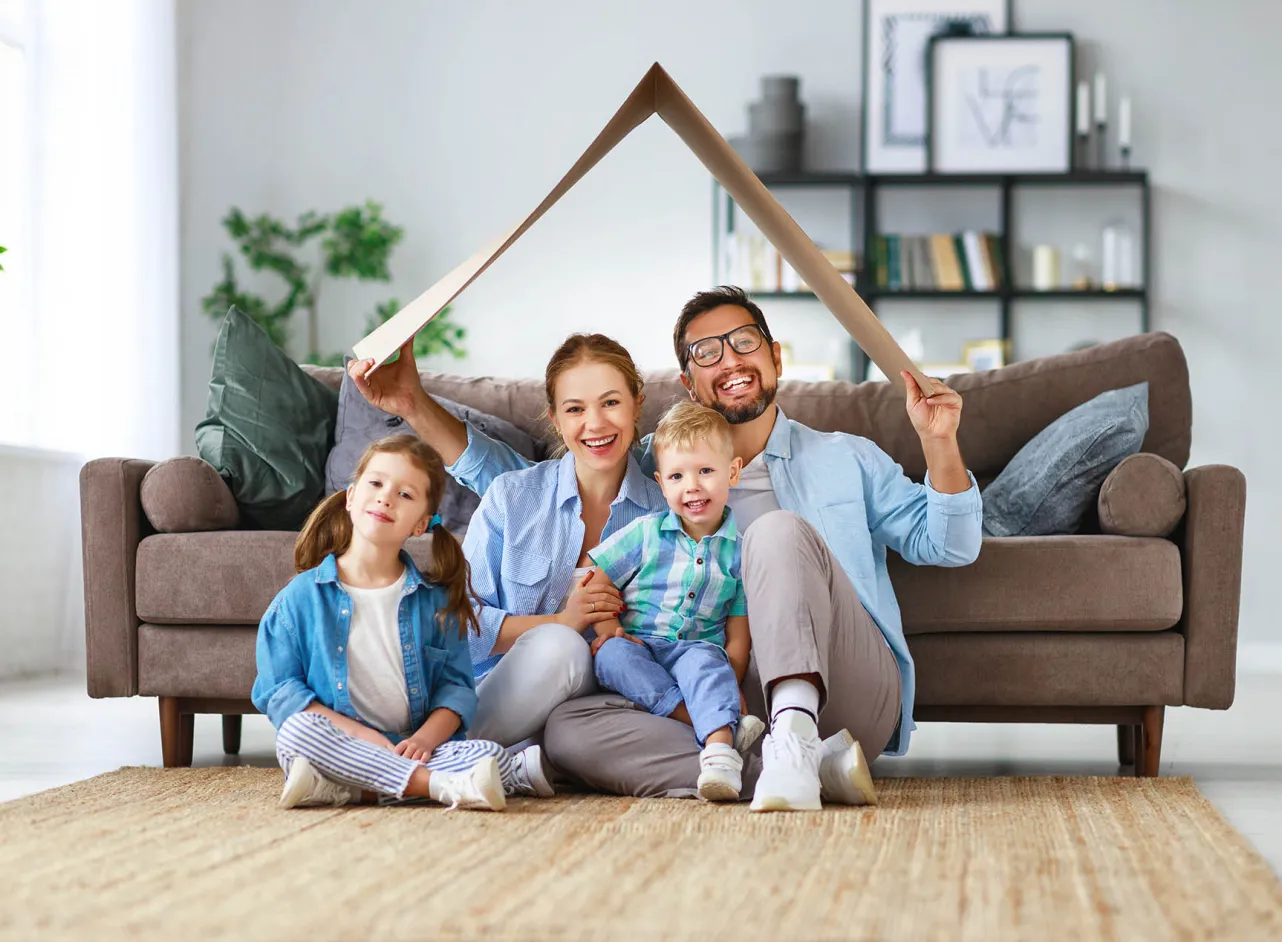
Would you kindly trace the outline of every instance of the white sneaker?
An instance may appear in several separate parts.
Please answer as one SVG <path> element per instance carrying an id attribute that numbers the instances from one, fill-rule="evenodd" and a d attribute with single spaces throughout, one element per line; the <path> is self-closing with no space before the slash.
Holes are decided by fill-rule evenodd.
<path id="1" fill-rule="evenodd" d="M 697 781 L 698 797 L 706 801 L 738 801 L 742 787 L 741 773 L 744 760 L 735 749 L 726 745 L 714 743 L 706 746 L 700 754 L 701 772 Z"/>
<path id="2" fill-rule="evenodd" d="M 765 723 L 754 715 L 746 714 L 740 718 L 734 737 L 734 748 L 742 756 L 746 757 L 757 741 L 765 731 L 766 727 Z"/>
<path id="3" fill-rule="evenodd" d="M 447 806 L 447 811 L 459 808 L 471 810 L 484 810 L 503 811 L 507 804 L 496 758 L 488 755 L 468 771 L 450 773 L 439 771 L 431 771 L 436 800 Z"/>
<path id="4" fill-rule="evenodd" d="M 874 806 L 879 803 L 869 767 L 861 748 L 847 730 L 843 730 L 823 741 L 823 754 L 819 770 L 822 800 L 830 803 Z"/>
<path id="5" fill-rule="evenodd" d="M 281 808 L 287 809 L 314 806 L 339 806 L 360 801 L 361 789 L 327 779 L 305 758 L 299 757 L 292 760 L 279 803 Z"/>
<path id="6" fill-rule="evenodd" d="M 512 756 L 514 776 L 516 780 L 516 793 L 523 796 L 549 798 L 555 796 L 555 790 L 547 776 L 543 763 L 542 751 L 540 745 L 529 745 Z"/>
<path id="7" fill-rule="evenodd" d="M 815 723 L 806 714 L 790 709 L 781 715 L 763 741 L 762 750 L 763 769 L 757 783 L 751 807 L 753 812 L 818 810 L 822 809 L 819 772 L 824 747 L 819 739 Z"/>

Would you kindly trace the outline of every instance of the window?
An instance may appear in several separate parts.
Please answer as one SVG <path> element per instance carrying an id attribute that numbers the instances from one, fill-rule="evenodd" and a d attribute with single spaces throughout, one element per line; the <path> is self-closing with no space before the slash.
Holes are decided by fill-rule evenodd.
<path id="1" fill-rule="evenodd" d="M 8 249 L 0 258 L 0 347 L 19 367 L 5 377 L 5 384 L 13 383 L 17 387 L 4 392 L 5 401 L 14 402 L 29 378 L 23 371 L 34 340 L 33 280 L 34 154 L 33 59 L 29 34 L 29 0 L 0 0 L 0 245 Z M 0 442 L 24 444 L 30 442 L 30 410 L 6 408 L 0 410 Z"/>

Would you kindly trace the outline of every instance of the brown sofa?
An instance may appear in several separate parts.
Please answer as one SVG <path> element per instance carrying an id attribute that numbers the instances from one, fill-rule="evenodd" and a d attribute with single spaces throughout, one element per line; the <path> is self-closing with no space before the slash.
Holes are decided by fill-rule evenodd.
<path id="1" fill-rule="evenodd" d="M 965 399 L 960 446 L 981 485 L 992 479 L 1031 437 L 1065 411 L 1108 389 L 1149 381 L 1150 426 L 1143 450 L 1168 459 L 1184 515 L 1168 538 L 1102 534 L 1097 521 L 1073 536 L 987 538 L 977 563 L 961 569 L 913 568 L 892 555 L 891 572 L 918 673 L 916 718 L 921 722 L 954 721 L 1117 724 L 1120 761 L 1142 775 L 1157 775 L 1165 705 L 1229 708 L 1233 699 L 1245 494 L 1244 476 L 1232 466 L 1187 468 L 1191 429 L 1191 400 L 1185 356 L 1173 336 L 1156 333 L 952 380 Z M 81 474 L 88 679 L 90 697 L 158 696 L 165 766 L 190 764 L 194 714 L 222 714 L 225 749 L 234 754 L 255 671 L 255 625 L 274 595 L 292 575 L 292 533 L 238 530 L 228 493 L 209 467 L 192 459 L 174 459 L 172 474 L 153 473 L 143 494 L 149 461 L 113 458 L 90 461 Z M 886 384 L 784 382 L 778 397 L 787 414 L 815 428 L 853 432 L 874 439 L 918 481 L 926 468 L 899 393 Z M 430 391 L 490 412 L 543 437 L 541 382 L 422 374 Z M 1110 496 L 1109 519 L 1152 517 L 1146 502 L 1171 498 L 1157 487 L 1118 488 Z M 642 426 L 651 430 L 660 411 L 682 393 L 675 372 L 650 375 Z M 170 531 L 185 517 L 198 532 L 159 532 L 144 507 Z M 340 370 L 314 369 L 317 378 L 337 386 Z M 421 561 L 427 545 L 412 548 Z"/>

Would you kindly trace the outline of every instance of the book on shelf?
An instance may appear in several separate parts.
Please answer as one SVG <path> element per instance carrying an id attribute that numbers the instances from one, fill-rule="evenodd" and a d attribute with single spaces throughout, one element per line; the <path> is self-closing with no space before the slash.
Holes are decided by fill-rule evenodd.
<path id="1" fill-rule="evenodd" d="M 924 235 L 889 233 L 875 236 L 870 250 L 871 275 L 874 286 L 891 292 L 901 290 L 924 291 L 997 291 L 1008 285 L 999 235 L 968 229 L 959 233 L 939 233 Z"/>
<path id="2" fill-rule="evenodd" d="M 806 293 L 810 290 L 804 281 L 781 254 L 759 231 L 739 230 L 726 236 L 723 252 L 722 265 L 723 278 L 728 283 L 737 285 L 751 293 Z M 823 254 L 850 285 L 854 286 L 859 257 L 849 249 L 828 249 L 820 247 Z"/>

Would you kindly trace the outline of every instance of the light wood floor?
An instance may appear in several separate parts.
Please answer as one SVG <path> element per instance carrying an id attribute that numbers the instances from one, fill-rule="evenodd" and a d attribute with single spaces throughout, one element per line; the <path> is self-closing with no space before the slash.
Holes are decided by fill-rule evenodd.
<path id="1" fill-rule="evenodd" d="M 83 677 L 63 676 L 0 683 L 0 802 L 130 765 L 161 765 L 157 701 L 150 698 L 92 700 L 86 696 Z M 1161 774 L 1192 776 L 1204 793 L 1282 875 L 1282 673 L 1239 675 L 1236 702 L 1230 711 L 1217 712 L 1183 708 L 1167 709 Z M 914 735 L 910 757 L 880 760 L 875 768 L 878 776 L 1109 775 L 1118 773 L 1114 727 L 953 724 L 926 724 Z M 195 728 L 194 765 L 237 764 L 274 765 L 273 731 L 264 716 L 246 716 L 240 757 L 227 757 L 222 754 L 220 724 L 215 717 L 198 717 Z"/>

